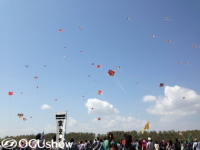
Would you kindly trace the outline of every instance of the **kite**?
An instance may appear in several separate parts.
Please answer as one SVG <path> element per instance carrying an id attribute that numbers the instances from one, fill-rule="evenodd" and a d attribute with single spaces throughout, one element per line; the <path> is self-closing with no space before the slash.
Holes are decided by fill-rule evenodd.
<path id="1" fill-rule="evenodd" d="M 189 64 L 189 62 L 186 62 L 186 64 Z"/>
<path id="2" fill-rule="evenodd" d="M 32 117 L 33 116 L 29 117 L 32 118 Z"/>
<path id="3" fill-rule="evenodd" d="M 139 82 L 136 83 L 139 84 Z"/>
<path id="4" fill-rule="evenodd" d="M 27 65 L 25 65 L 25 67 L 30 67 Z"/>
<path id="5" fill-rule="evenodd" d="M 94 63 L 91 64 L 94 65 Z"/>
<path id="6" fill-rule="evenodd" d="M 90 75 L 87 76 L 90 77 Z"/>
<path id="7" fill-rule="evenodd" d="M 102 95 L 103 91 L 99 90 L 98 89 L 97 94 Z"/>
<path id="8" fill-rule="evenodd" d="M 197 46 L 194 44 L 193 43 L 192 48 L 195 48 Z"/>
<path id="9" fill-rule="evenodd" d="M 77 28 L 80 30 L 82 30 L 82 27 Z"/>
<path id="10" fill-rule="evenodd" d="M 168 40 L 165 42 L 170 42 L 172 40 Z"/>
<path id="11" fill-rule="evenodd" d="M 23 121 L 26 121 L 28 119 L 24 118 L 23 117 Z"/>
<path id="12" fill-rule="evenodd" d="M 18 116 L 17 114 L 18 118 L 23 118 L 23 114 L 19 114 L 18 112 Z"/>
<path id="13" fill-rule="evenodd" d="M 93 109 L 95 108 L 90 108 Z"/>
<path id="14" fill-rule="evenodd" d="M 46 67 L 46 65 L 43 66 Z"/>
<path id="15" fill-rule="evenodd" d="M 115 67 L 118 69 L 120 69 L 120 66 Z"/>
<path id="16" fill-rule="evenodd" d="M 155 37 L 154 33 L 152 36 L 153 37 Z"/>
<path id="17" fill-rule="evenodd" d="M 36 88 L 38 89 L 40 87 L 37 86 Z"/>
<path id="18" fill-rule="evenodd" d="M 63 57 L 66 57 L 66 55 L 63 55 Z"/>
<path id="19" fill-rule="evenodd" d="M 67 48 L 65 47 L 64 47 L 65 49 Z"/>
<path id="20" fill-rule="evenodd" d="M 15 94 L 13 93 L 15 92 L 8 92 L 8 96 L 9 94 L 10 96 Z"/>
<path id="21" fill-rule="evenodd" d="M 82 52 L 81 50 L 80 52 Z"/>
<path id="22" fill-rule="evenodd" d="M 164 20 L 168 20 L 168 17 L 165 17 Z"/>
<path id="23" fill-rule="evenodd" d="M 130 17 L 127 17 L 127 19 L 130 19 Z"/>
<path id="24" fill-rule="evenodd" d="M 184 134 L 180 132 L 179 135 L 183 136 L 182 135 Z"/>
<path id="25" fill-rule="evenodd" d="M 23 94 L 23 92 L 20 92 L 20 94 Z"/>
<path id="26" fill-rule="evenodd" d="M 116 71 L 110 70 L 109 68 L 108 75 L 110 76 L 114 76 Z"/>
<path id="27" fill-rule="evenodd" d="M 99 120 L 101 120 L 100 116 L 98 119 Z"/>
<path id="28" fill-rule="evenodd" d="M 57 101 L 59 99 L 54 99 Z"/>
<path id="29" fill-rule="evenodd" d="M 181 62 L 178 62 L 179 65 Z"/>
<path id="30" fill-rule="evenodd" d="M 101 68 L 101 65 L 97 65 L 97 68 Z"/>
<path id="31" fill-rule="evenodd" d="M 60 32 L 64 31 L 62 29 L 58 29 L 59 33 Z"/>
<path id="32" fill-rule="evenodd" d="M 182 98 L 185 99 L 185 97 Z"/>
<path id="33" fill-rule="evenodd" d="M 163 87 L 164 85 L 164 83 L 160 83 L 159 87 Z"/>
<path id="34" fill-rule="evenodd" d="M 37 75 L 36 77 L 35 75 L 34 79 L 38 79 Z"/>

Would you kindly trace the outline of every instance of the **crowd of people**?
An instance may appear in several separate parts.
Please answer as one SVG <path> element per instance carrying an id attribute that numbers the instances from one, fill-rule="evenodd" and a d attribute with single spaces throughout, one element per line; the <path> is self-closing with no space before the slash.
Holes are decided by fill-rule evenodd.
<path id="1" fill-rule="evenodd" d="M 179 142 L 177 138 L 176 138 L 174 143 L 171 139 L 166 142 L 165 140 L 155 141 L 154 141 L 149 137 L 147 141 L 143 139 L 133 141 L 131 135 L 125 134 L 124 133 L 124 138 L 120 142 L 116 142 L 114 136 L 112 132 L 108 132 L 107 137 L 106 137 L 102 140 L 97 137 L 92 141 L 85 140 L 78 143 L 75 143 L 73 137 L 70 141 L 70 143 L 72 143 L 70 147 L 64 147 L 63 150 L 200 150 L 200 141 L 199 143 L 197 139 L 192 140 L 189 142 Z M 44 145 L 43 144 L 43 140 L 40 140 L 39 145 L 37 145 L 33 146 L 36 148 L 32 148 L 29 146 L 25 147 L 27 148 L 23 148 L 17 147 L 11 149 L 15 150 L 61 150 L 61 148 L 58 148 L 54 147 L 48 148 Z M 0 150 L 7 150 L 11 148 L 5 148 L 0 145 Z"/>

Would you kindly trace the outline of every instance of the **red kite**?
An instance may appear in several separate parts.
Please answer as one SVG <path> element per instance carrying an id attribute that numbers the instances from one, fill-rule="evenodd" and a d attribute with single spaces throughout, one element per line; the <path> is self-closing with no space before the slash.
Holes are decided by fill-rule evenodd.
<path id="1" fill-rule="evenodd" d="M 99 90 L 98 89 L 97 94 L 102 95 L 103 91 Z"/>
<path id="2" fill-rule="evenodd" d="M 110 70 L 108 72 L 109 77 L 110 76 L 114 76 L 116 71 Z"/>
<path id="3" fill-rule="evenodd" d="M 10 96 L 15 94 L 13 93 L 15 92 L 8 92 L 8 96 L 9 94 Z"/>

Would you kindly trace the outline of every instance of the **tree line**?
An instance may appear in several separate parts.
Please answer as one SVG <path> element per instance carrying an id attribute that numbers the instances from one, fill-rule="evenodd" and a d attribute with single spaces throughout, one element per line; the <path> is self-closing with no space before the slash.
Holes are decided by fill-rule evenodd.
<path id="1" fill-rule="evenodd" d="M 200 130 L 196 130 L 180 131 L 173 131 L 175 130 L 167 131 L 149 131 L 151 132 L 145 131 L 143 135 L 141 132 L 139 132 L 134 130 L 132 131 L 112 131 L 114 138 L 116 142 L 120 142 L 124 137 L 124 134 L 128 134 L 132 136 L 133 140 L 133 141 L 141 139 L 147 140 L 148 137 L 151 137 L 153 141 L 158 141 L 158 142 L 163 139 L 166 141 L 167 141 L 170 139 L 175 140 L 175 138 L 178 138 L 180 142 L 181 141 L 185 142 L 188 138 L 191 140 L 193 140 L 195 138 L 200 139 Z M 98 137 L 103 140 L 107 137 L 107 133 L 103 134 L 99 134 L 95 135 L 95 133 L 81 132 L 75 133 L 77 132 L 71 132 L 66 134 L 66 141 L 70 141 L 71 138 L 75 138 L 74 139 L 77 144 L 80 141 L 88 140 L 89 141 L 93 141 L 95 137 Z M 11 136 L 7 136 L 3 138 L 0 138 L 0 142 L 1 141 L 6 138 L 11 138 L 17 140 L 15 141 L 20 141 L 20 140 L 25 138 L 29 140 L 31 139 L 35 139 L 36 135 L 32 134 L 31 135 L 27 135 Z M 47 133 L 43 136 L 45 137 L 45 141 L 50 141 L 53 139 L 55 140 L 56 133 Z M 182 135 L 178 134 L 181 133 Z"/>

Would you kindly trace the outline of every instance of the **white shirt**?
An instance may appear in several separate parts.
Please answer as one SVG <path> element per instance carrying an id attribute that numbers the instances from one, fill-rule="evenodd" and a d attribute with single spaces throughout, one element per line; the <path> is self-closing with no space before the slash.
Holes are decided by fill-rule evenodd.
<path id="1" fill-rule="evenodd" d="M 196 150 L 200 150 L 200 142 L 194 142 L 193 145 L 193 150 L 196 146 Z M 198 144 L 198 145 L 197 146 L 197 144 Z"/>
<path id="2" fill-rule="evenodd" d="M 147 149 L 150 150 L 154 150 L 154 143 L 149 141 L 146 146 Z"/>

